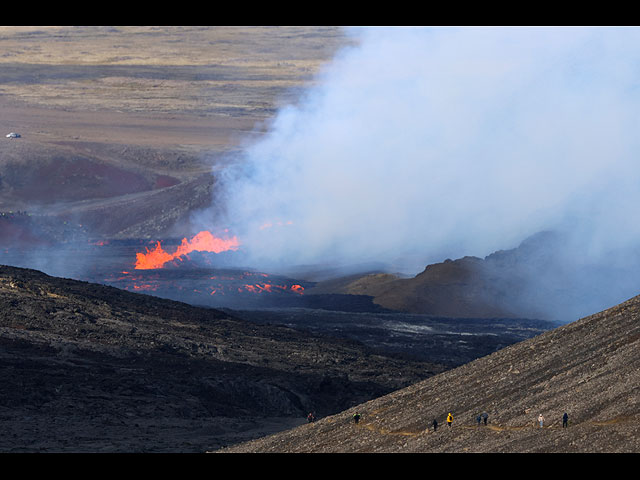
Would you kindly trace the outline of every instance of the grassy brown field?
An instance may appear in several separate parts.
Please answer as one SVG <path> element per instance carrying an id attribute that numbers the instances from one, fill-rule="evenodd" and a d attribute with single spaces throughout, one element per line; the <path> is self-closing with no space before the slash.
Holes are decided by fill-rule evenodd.
<path id="1" fill-rule="evenodd" d="M 262 118 L 276 107 L 277 99 L 287 90 L 309 84 L 318 71 L 347 40 L 342 31 L 336 28 L 284 27 L 59 27 L 34 28 L 25 27 L 0 27 L 0 63 L 3 67 L 3 81 L 0 85 L 0 93 L 37 105 L 76 110 L 100 110 L 155 113 L 177 113 L 194 112 L 198 115 L 225 115 L 226 109 L 235 109 Z"/>

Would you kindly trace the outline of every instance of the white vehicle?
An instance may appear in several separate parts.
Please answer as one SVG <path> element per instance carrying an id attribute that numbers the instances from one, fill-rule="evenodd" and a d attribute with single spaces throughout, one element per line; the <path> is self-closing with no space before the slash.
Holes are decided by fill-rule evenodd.
<path id="1" fill-rule="evenodd" d="M 20 138 L 21 136 L 22 135 L 12 132 L 8 134 L 7 133 L 6 138 Z"/>

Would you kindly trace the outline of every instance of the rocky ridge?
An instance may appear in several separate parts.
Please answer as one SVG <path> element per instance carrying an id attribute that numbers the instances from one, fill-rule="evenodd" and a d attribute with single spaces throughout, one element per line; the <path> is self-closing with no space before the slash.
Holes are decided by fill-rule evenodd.
<path id="1" fill-rule="evenodd" d="M 300 424 L 311 410 L 320 418 L 406 386 L 445 369 L 439 364 L 395 358 L 369 350 L 357 342 L 307 334 L 286 327 L 251 323 L 215 309 L 193 307 L 184 303 L 133 293 L 102 285 L 54 277 L 29 269 L 0 266 L 0 380 L 3 386 L 0 396 L 0 452 L 203 452 Z"/>

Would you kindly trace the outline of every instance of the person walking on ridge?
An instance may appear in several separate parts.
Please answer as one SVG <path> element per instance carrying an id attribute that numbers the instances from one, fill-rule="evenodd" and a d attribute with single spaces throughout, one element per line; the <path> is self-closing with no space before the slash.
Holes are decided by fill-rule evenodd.
<path id="1" fill-rule="evenodd" d="M 544 418 L 542 414 L 539 414 L 538 419 L 538 423 L 539 421 L 540 428 L 543 428 Z"/>
<path id="2" fill-rule="evenodd" d="M 438 423 L 436 419 L 434 418 L 433 422 L 432 423 L 433 428 L 434 432 L 436 431 L 438 427 Z"/>
<path id="3" fill-rule="evenodd" d="M 449 428 L 451 428 L 453 420 L 453 415 L 450 413 L 448 413 L 447 420 L 447 424 Z"/>
<path id="4" fill-rule="evenodd" d="M 562 427 L 565 428 L 568 426 L 568 415 L 566 412 L 563 414 L 562 421 Z"/>

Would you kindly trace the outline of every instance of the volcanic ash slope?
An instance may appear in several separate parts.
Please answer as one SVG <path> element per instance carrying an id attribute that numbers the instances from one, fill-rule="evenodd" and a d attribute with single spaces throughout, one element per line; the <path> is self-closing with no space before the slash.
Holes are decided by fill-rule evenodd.
<path id="1" fill-rule="evenodd" d="M 243 452 L 495 452 L 548 453 L 552 452 L 623 453 L 640 451 L 640 295 L 616 306 L 511 346 L 462 366 L 332 416 L 287 431 L 217 451 L 222 453 Z M 476 419 L 483 411 L 488 413 L 488 423 L 478 425 Z M 450 411 L 454 417 L 452 428 L 447 427 L 446 416 Z M 563 429 L 562 418 L 564 412 L 568 412 L 569 424 Z M 351 418 L 356 411 L 362 416 L 356 425 Z M 541 413 L 545 419 L 542 429 L 536 420 Z M 434 431 L 432 423 L 436 418 L 439 427 Z"/>

